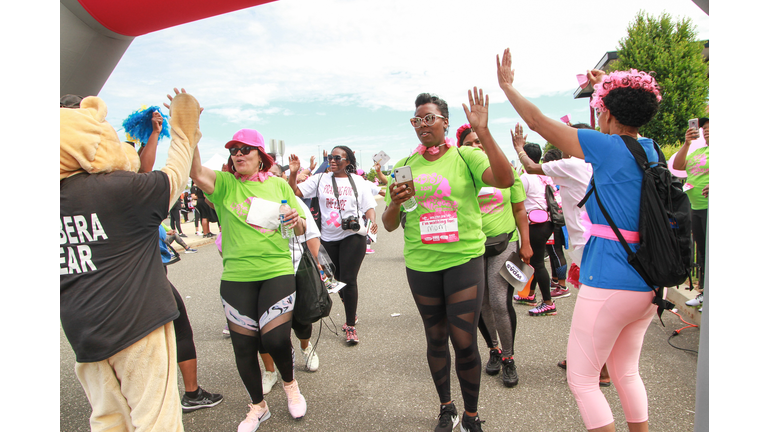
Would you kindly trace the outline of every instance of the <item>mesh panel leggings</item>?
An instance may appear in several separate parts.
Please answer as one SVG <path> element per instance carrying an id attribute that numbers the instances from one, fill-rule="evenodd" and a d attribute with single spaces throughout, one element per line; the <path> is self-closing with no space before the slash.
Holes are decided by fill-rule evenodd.
<path id="1" fill-rule="evenodd" d="M 285 383 L 292 381 L 294 376 L 294 354 L 290 336 L 293 308 L 293 301 L 295 297 L 295 280 L 292 274 L 263 281 L 249 282 L 241 282 L 221 281 L 220 293 L 227 319 L 238 372 L 254 405 L 263 401 L 263 393 L 259 363 L 259 350 L 270 354 Z"/>
<path id="2" fill-rule="evenodd" d="M 421 272 L 406 268 L 406 273 L 411 291 L 424 324 L 427 342 L 427 360 L 436 389 L 441 403 L 451 402 L 450 379 L 451 356 L 448 347 L 449 337 L 454 349 L 456 364 L 455 368 L 458 377 L 464 403 L 464 407 L 467 412 L 477 412 L 481 372 L 481 361 L 477 345 L 477 329 L 484 289 L 483 270 L 483 257 L 478 257 L 458 266 L 435 272 Z"/>
<path id="3" fill-rule="evenodd" d="M 548 221 L 543 223 L 533 223 L 529 225 L 529 235 L 530 243 L 533 253 L 530 263 L 534 270 L 534 278 L 531 284 L 531 293 L 528 295 L 534 295 L 537 284 L 541 292 L 543 300 L 547 301 L 551 300 L 550 289 L 550 280 L 544 260 L 546 253 L 546 243 L 548 239 L 553 232 L 554 227 L 553 223 Z"/>
<path id="4" fill-rule="evenodd" d="M 328 254 L 335 267 L 335 279 L 346 284 L 339 293 L 344 305 L 347 325 L 354 327 L 358 303 L 358 292 L 357 279 L 360 268 L 366 252 L 366 237 L 357 234 L 353 234 L 339 241 L 326 241 L 320 240 L 322 245 Z"/>

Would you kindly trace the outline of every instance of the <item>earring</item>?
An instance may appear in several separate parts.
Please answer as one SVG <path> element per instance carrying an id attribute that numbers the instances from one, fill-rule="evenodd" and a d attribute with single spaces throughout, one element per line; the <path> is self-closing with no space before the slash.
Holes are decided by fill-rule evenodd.
<path id="1" fill-rule="evenodd" d="M 264 165 L 263 162 L 260 161 L 259 170 L 262 170 Z"/>

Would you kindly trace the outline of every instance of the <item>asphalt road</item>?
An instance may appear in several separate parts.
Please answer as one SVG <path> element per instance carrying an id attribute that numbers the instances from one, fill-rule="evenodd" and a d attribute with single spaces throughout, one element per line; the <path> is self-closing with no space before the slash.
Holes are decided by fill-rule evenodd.
<path id="1" fill-rule="evenodd" d="M 333 296 L 334 307 L 326 326 L 315 323 L 312 343 L 317 346 L 320 362 L 319 371 L 310 373 L 297 366 L 296 377 L 308 404 L 307 416 L 299 420 L 292 419 L 287 410 L 285 394 L 278 384 L 266 398 L 273 416 L 260 426 L 259 431 L 430 431 L 435 427 L 439 401 L 426 364 L 426 343 L 422 325 L 408 287 L 405 275 L 402 230 L 387 234 L 382 227 L 374 254 L 366 255 L 359 277 L 360 296 L 358 333 L 361 343 L 352 347 L 346 346 L 340 326 L 343 322 L 343 308 L 337 294 Z M 478 411 L 485 431 L 576 431 L 584 429 L 576 403 L 567 385 L 565 372 L 555 364 L 565 358 L 567 337 L 577 292 L 571 296 L 557 301 L 558 316 L 532 317 L 527 315 L 528 306 L 516 305 L 518 323 L 515 355 L 520 381 L 518 386 L 510 389 L 503 386 L 500 376 L 482 376 Z M 183 296 L 194 331 L 197 350 L 199 383 L 204 389 L 224 394 L 224 401 L 216 407 L 182 415 L 187 432 L 234 431 L 248 412 L 246 392 L 237 374 L 230 339 L 223 337 L 224 318 L 218 292 L 222 263 L 214 244 L 200 246 L 198 254 L 181 254 L 183 260 L 169 267 L 169 278 Z M 685 326 L 673 315 L 668 313 L 664 315 L 665 328 L 655 317 L 647 333 L 640 362 L 640 371 L 649 395 L 650 431 L 693 431 L 697 355 L 669 346 L 668 339 L 673 330 Z M 60 345 L 60 431 L 88 431 L 89 404 L 74 374 L 74 354 L 62 331 Z M 618 432 L 627 429 L 617 392 L 614 386 L 602 389 L 613 411 Z M 677 346 L 698 351 L 699 329 L 687 329 L 671 341 Z M 452 393 L 460 413 L 463 408 L 455 372 L 452 376 Z M 489 353 L 478 333 L 481 356 L 485 365 Z M 178 372 L 179 392 L 183 392 L 181 376 Z M 380 202 L 376 212 L 380 215 L 384 205 Z"/>

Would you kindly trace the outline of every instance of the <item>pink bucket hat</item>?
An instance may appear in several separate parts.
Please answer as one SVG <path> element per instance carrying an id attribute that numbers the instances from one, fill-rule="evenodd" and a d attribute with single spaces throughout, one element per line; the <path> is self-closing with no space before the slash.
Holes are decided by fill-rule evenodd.
<path id="1" fill-rule="evenodd" d="M 241 129 L 235 133 L 233 137 L 230 141 L 225 144 L 225 148 L 230 148 L 238 144 L 244 144 L 253 147 L 260 147 L 263 149 L 265 148 L 264 139 L 262 135 L 258 131 L 251 129 Z"/>

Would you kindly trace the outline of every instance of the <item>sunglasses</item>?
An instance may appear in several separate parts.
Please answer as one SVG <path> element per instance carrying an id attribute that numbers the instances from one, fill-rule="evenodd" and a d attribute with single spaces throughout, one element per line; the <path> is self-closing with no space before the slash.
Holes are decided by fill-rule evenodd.
<path id="1" fill-rule="evenodd" d="M 332 155 L 328 157 L 329 161 L 334 161 L 336 162 L 345 161 L 348 159 L 344 158 L 343 158 L 339 155 Z"/>
<path id="2" fill-rule="evenodd" d="M 411 125 L 415 128 L 420 127 L 423 121 L 427 126 L 431 126 L 435 124 L 437 117 L 441 118 L 445 120 L 446 118 L 440 115 L 431 114 L 427 114 L 424 118 L 416 117 L 411 118 L 410 121 Z"/>
<path id="3" fill-rule="evenodd" d="M 245 147 L 235 147 L 229 148 L 230 156 L 235 156 L 239 150 L 243 156 L 247 155 L 253 150 L 256 148 L 248 146 L 243 146 Z"/>

